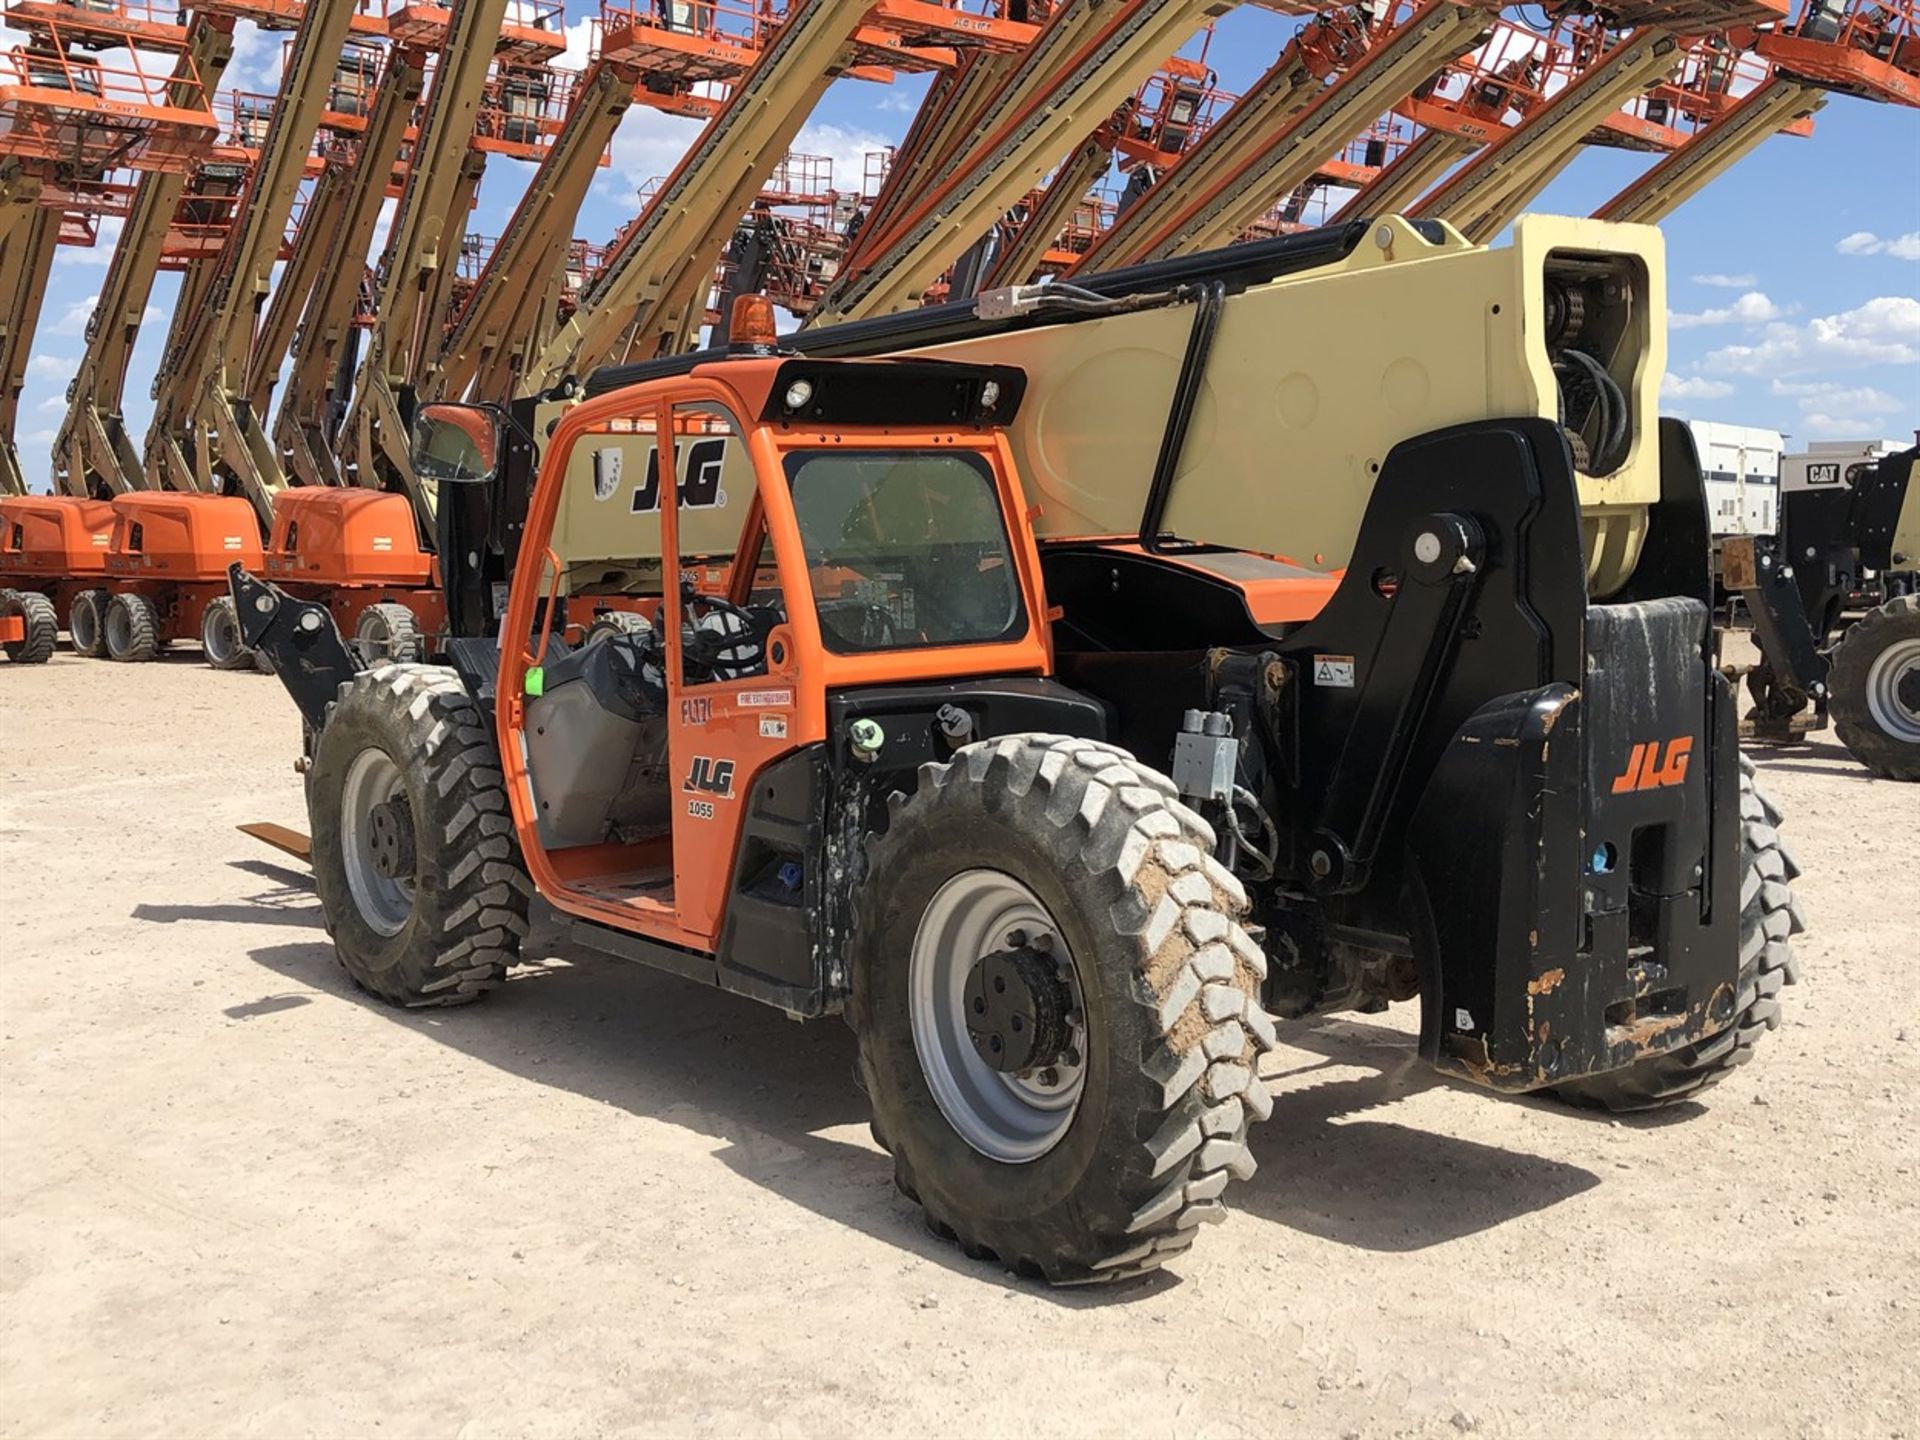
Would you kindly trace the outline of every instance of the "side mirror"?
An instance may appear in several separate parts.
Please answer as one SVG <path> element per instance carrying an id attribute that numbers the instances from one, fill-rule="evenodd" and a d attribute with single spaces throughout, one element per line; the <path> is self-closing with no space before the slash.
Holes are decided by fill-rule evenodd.
<path id="1" fill-rule="evenodd" d="M 422 405 L 412 422 L 411 453 L 415 473 L 427 479 L 445 482 L 487 481 L 494 476 L 503 449 L 500 413 L 492 406 L 444 403 Z"/>

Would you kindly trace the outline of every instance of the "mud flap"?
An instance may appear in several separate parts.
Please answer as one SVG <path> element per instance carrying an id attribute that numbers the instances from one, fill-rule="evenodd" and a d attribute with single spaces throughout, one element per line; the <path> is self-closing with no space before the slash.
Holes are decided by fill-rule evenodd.
<path id="1" fill-rule="evenodd" d="M 1734 706 L 1727 682 L 1701 659 L 1707 609 L 1696 599 L 1668 599 L 1588 608 L 1585 686 L 1556 683 L 1489 702 L 1462 723 L 1434 770 L 1408 827 L 1406 876 L 1425 997 L 1423 1050 L 1435 1065 L 1500 1090 L 1525 1090 L 1608 1070 L 1697 1041 L 1732 1022 L 1736 1006 L 1739 908 L 1738 785 Z"/>

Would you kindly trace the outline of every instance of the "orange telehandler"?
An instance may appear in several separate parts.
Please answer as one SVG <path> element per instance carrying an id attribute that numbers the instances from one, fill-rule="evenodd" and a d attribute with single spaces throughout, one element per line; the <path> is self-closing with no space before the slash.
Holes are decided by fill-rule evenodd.
<path id="1" fill-rule="evenodd" d="M 1420 999 L 1420 1053 L 1443 1072 L 1497 1092 L 1548 1091 L 1571 1103 L 1635 1110 L 1694 1097 L 1752 1055 L 1793 975 L 1794 864 L 1735 741 L 1737 706 L 1711 659 L 1709 546 L 1702 476 L 1684 426 L 1655 422 L 1664 308 L 1658 232 L 1530 216 L 1497 252 L 1432 222 L 1374 221 L 819 332 L 811 354 L 778 348 L 765 302 L 748 296 L 728 350 L 621 366 L 506 408 L 428 403 L 414 419 L 412 465 L 436 484 L 450 633 L 439 665 L 356 664 L 327 612 L 235 566 L 232 587 L 247 642 L 266 651 L 302 715 L 314 875 L 339 958 L 362 988 L 397 1005 L 462 1004 L 500 984 L 518 959 L 536 894 L 569 922 L 573 941 L 812 1017 L 842 1013 L 858 1035 L 860 1077 L 901 1190 L 967 1252 L 1065 1284 L 1134 1275 L 1180 1253 L 1254 1164 L 1246 1133 L 1273 1105 L 1258 1071 L 1281 1019 Z M 610 595 L 656 601 L 658 624 L 575 647 L 559 637 L 574 611 Z M 731 557 L 725 595 L 697 593 L 687 573 Z"/>

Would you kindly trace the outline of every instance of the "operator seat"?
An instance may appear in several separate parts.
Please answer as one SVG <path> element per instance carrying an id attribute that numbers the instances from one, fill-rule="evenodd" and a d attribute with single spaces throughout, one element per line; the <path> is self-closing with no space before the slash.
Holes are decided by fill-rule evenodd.
<path id="1" fill-rule="evenodd" d="M 551 848 L 593 844 L 615 839 L 629 843 L 667 834 L 672 818 L 672 789 L 668 758 L 667 691 L 662 638 L 651 626 L 595 639 L 544 667 L 541 694 L 528 698 L 525 737 L 542 841 Z"/>

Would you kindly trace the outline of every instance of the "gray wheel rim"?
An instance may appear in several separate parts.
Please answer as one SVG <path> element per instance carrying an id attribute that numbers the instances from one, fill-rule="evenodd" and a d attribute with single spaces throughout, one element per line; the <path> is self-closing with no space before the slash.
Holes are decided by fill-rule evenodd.
<path id="1" fill-rule="evenodd" d="M 131 618 L 126 606 L 110 604 L 106 620 L 106 642 L 108 651 L 113 654 L 122 654 L 130 650 L 132 645 L 132 633 Z"/>
<path id="2" fill-rule="evenodd" d="M 202 642 L 207 659 L 217 663 L 224 663 L 232 659 L 237 652 L 239 644 L 236 620 L 225 606 L 213 605 L 208 607 L 203 621 Z"/>
<path id="3" fill-rule="evenodd" d="M 385 618 L 375 608 L 363 612 L 356 625 L 355 644 L 362 662 L 370 665 L 378 660 L 392 658 L 393 636 Z"/>
<path id="4" fill-rule="evenodd" d="M 69 615 L 69 634 L 76 650 L 85 651 L 95 648 L 99 642 L 99 617 L 96 603 L 90 597 L 82 596 L 74 602 Z"/>
<path id="5" fill-rule="evenodd" d="M 916 1053 L 932 1095 L 948 1123 L 976 1151 L 1005 1164 L 1026 1164 L 1051 1152 L 1070 1128 L 1085 1086 L 1087 1048 L 1082 990 L 1076 963 L 1057 924 L 1038 897 L 1020 881 L 993 869 L 972 869 L 953 876 L 933 895 L 915 931 L 909 966 L 909 1006 Z M 1082 1017 L 1073 1030 L 1078 1062 L 1055 1067 L 1053 1083 L 998 1072 L 981 1057 L 968 1034 L 963 1000 L 967 977 L 978 960 L 1003 948 L 1014 929 L 1053 937 L 1052 953 L 1067 970 L 1074 1011 Z"/>
<path id="6" fill-rule="evenodd" d="M 1920 669 L 1920 638 L 1899 641 L 1889 646 L 1876 657 L 1869 669 L 1865 687 L 1867 706 L 1876 724 L 1888 735 L 1905 743 L 1920 744 L 1920 714 L 1902 702 L 1899 692 L 1903 679 Z"/>
<path id="7" fill-rule="evenodd" d="M 405 926 L 414 905 L 414 883 L 383 876 L 374 861 L 372 843 L 372 814 L 375 807 L 404 791 L 404 782 L 397 764 L 380 748 L 367 748 L 356 757 L 349 768 L 342 794 L 341 821 L 343 861 L 349 888 L 359 912 L 368 925 L 382 935 L 393 936 Z"/>

